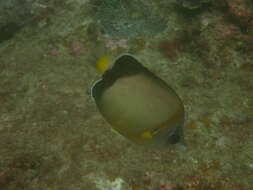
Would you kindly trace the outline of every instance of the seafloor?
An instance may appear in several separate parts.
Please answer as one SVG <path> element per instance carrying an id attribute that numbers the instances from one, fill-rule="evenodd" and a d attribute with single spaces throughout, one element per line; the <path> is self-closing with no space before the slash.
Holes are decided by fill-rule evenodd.
<path id="1" fill-rule="evenodd" d="M 0 45 L 0 190 L 160 190 L 253 190 L 253 13 L 252 0 L 212 1 L 165 1 L 136 1 L 99 0 L 55 1 L 33 1 L 31 8 L 31 18 L 17 30 L 10 30 L 11 34 L 1 38 Z M 185 139 L 188 147 L 185 151 L 172 147 L 165 150 L 154 150 L 135 145 L 113 132 L 98 111 L 90 95 L 90 87 L 100 76 L 95 67 L 97 57 L 107 54 L 112 58 L 126 52 L 135 55 L 144 65 L 174 88 L 182 99 L 186 108 Z"/>

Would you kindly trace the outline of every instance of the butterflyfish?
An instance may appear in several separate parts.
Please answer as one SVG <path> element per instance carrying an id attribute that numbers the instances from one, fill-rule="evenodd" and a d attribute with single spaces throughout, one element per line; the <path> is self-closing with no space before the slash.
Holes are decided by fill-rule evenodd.
<path id="1" fill-rule="evenodd" d="M 92 96 L 96 104 L 99 111 L 112 128 L 126 138 L 135 143 L 151 147 L 166 147 L 170 144 L 175 144 L 180 142 L 184 142 L 183 132 L 184 118 L 184 106 L 182 101 L 175 91 L 163 80 L 150 71 L 145 67 L 133 56 L 128 54 L 125 54 L 118 57 L 110 67 L 103 66 L 104 71 L 101 79 L 94 84 L 92 88 Z M 106 62 L 103 57 L 102 61 L 102 65 Z"/>

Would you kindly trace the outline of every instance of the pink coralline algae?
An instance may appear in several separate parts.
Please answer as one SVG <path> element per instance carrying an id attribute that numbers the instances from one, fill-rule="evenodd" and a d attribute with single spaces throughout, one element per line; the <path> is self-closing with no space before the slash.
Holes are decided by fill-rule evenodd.
<path id="1" fill-rule="evenodd" d="M 162 185 L 156 190 L 180 190 L 180 187 L 175 184 L 168 184 L 164 185 Z"/>
<path id="2" fill-rule="evenodd" d="M 239 33 L 239 28 L 236 26 L 232 24 L 220 23 L 218 24 L 217 24 L 215 28 L 217 33 L 217 34 L 216 38 L 220 40 L 222 40 L 234 37 L 235 35 Z"/>
<path id="3" fill-rule="evenodd" d="M 230 13 L 234 18 L 242 24 L 249 25 L 253 25 L 253 4 L 251 0 L 227 0 L 228 5 Z"/>
<path id="4" fill-rule="evenodd" d="M 49 55 L 52 56 L 58 56 L 59 55 L 59 51 L 58 48 L 53 48 L 49 51 Z"/>
<path id="5" fill-rule="evenodd" d="M 170 41 L 164 40 L 159 43 L 159 47 L 158 47 L 161 52 L 164 56 L 168 58 L 172 58 L 172 59 L 178 56 L 178 55 L 182 48 L 182 42 L 179 40 Z"/>
<path id="6" fill-rule="evenodd" d="M 70 55 L 76 56 L 80 56 L 84 54 L 85 52 L 85 48 L 83 43 L 79 41 L 72 41 L 70 45 Z"/>

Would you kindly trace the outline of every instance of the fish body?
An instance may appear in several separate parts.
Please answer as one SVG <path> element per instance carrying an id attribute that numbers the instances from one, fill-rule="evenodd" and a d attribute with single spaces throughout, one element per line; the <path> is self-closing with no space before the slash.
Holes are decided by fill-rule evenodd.
<path id="1" fill-rule="evenodd" d="M 118 57 L 111 68 L 104 72 L 102 79 L 95 83 L 92 89 L 92 95 L 100 112 L 111 126 L 119 133 L 128 139 L 138 144 L 154 147 L 165 147 L 169 144 L 174 144 L 183 140 L 184 108 L 182 101 L 172 88 L 171 88 L 161 79 L 155 75 L 140 63 L 137 59 L 130 55 L 126 54 Z"/>

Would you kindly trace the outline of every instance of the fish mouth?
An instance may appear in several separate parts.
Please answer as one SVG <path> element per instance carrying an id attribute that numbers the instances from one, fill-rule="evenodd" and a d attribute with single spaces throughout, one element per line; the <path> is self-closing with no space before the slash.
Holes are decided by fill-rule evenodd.
<path id="1" fill-rule="evenodd" d="M 169 135 L 168 139 L 168 143 L 171 144 L 176 144 L 180 142 L 181 138 L 180 134 L 174 133 L 176 134 Z"/>
<path id="2" fill-rule="evenodd" d="M 183 139 L 183 129 L 182 125 L 181 125 L 177 127 L 172 131 L 168 133 L 168 139 L 167 139 L 169 144 L 176 144 L 180 142 L 181 142 L 185 141 Z"/>

